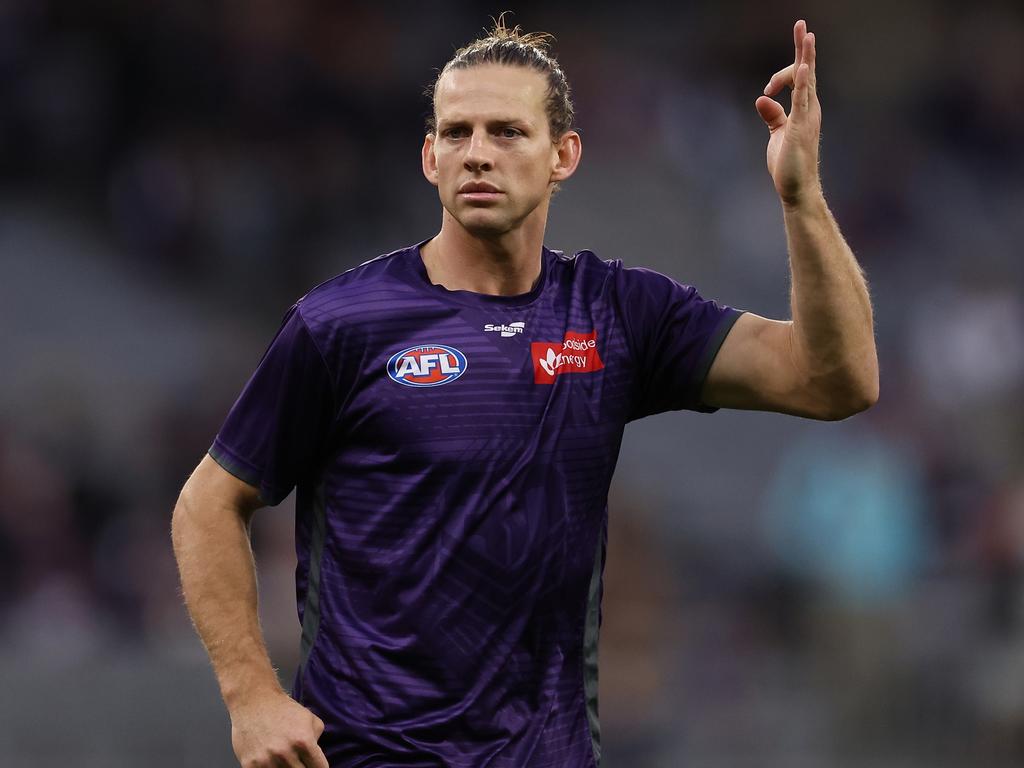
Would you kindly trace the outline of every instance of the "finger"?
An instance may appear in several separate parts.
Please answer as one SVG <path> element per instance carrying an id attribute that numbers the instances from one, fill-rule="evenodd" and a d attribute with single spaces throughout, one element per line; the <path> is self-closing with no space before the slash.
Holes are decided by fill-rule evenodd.
<path id="1" fill-rule="evenodd" d="M 303 764 L 299 758 L 289 751 L 288 754 L 275 755 L 273 764 L 274 768 L 303 768 Z"/>
<path id="2" fill-rule="evenodd" d="M 816 38 L 813 32 L 806 35 L 804 46 L 805 48 L 804 62 L 809 66 L 809 88 L 811 92 L 811 96 L 815 96 L 816 88 Z"/>
<path id="3" fill-rule="evenodd" d="M 787 120 L 784 108 L 777 102 L 772 99 L 765 96 L 760 96 L 755 102 L 755 107 L 762 119 L 766 124 L 769 130 L 773 132 L 786 124 Z"/>
<path id="4" fill-rule="evenodd" d="M 313 715 L 314 740 L 310 745 L 303 744 L 299 751 L 299 755 L 302 760 L 302 765 L 306 768 L 330 768 L 328 762 L 324 753 L 317 743 L 325 729 L 325 722 L 317 716 Z"/>
<path id="5" fill-rule="evenodd" d="M 803 61 L 803 41 L 806 34 L 806 22 L 801 19 L 796 22 L 794 26 L 795 67 L 796 69 Z"/>
<path id="6" fill-rule="evenodd" d="M 813 59 L 814 37 L 812 32 L 807 34 L 804 45 L 805 49 L 804 62 L 798 67 L 795 79 L 795 85 L 792 100 L 793 114 L 801 114 L 807 112 L 814 94 L 813 71 Z"/>
<path id="7" fill-rule="evenodd" d="M 303 768 L 330 768 L 328 761 L 325 754 L 319 746 L 314 746 L 313 748 L 305 751 L 300 755 L 302 760 L 301 764 Z"/>
<path id="8" fill-rule="evenodd" d="M 772 96 L 780 92 L 785 87 L 792 87 L 794 84 L 794 78 L 796 69 L 796 65 L 790 65 L 773 74 L 764 90 L 764 94 L 768 96 Z"/>
<path id="9" fill-rule="evenodd" d="M 796 83 L 792 97 L 792 103 L 791 114 L 795 116 L 806 112 L 809 106 L 809 66 L 805 63 L 799 67 L 797 74 Z"/>

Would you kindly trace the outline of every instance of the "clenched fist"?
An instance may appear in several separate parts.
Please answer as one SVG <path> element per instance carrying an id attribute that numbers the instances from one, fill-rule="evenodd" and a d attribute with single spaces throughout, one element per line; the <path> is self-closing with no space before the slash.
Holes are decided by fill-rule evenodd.
<path id="1" fill-rule="evenodd" d="M 327 759 L 317 742 L 325 727 L 324 722 L 281 690 L 250 699 L 232 709 L 232 743 L 235 754 L 243 768 L 330 768 Z"/>

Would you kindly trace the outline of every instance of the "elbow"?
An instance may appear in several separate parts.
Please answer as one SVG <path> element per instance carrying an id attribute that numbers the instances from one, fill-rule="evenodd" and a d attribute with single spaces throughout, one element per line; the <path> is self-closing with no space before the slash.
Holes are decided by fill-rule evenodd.
<path id="1" fill-rule="evenodd" d="M 831 421 L 840 421 L 865 411 L 872 407 L 878 402 L 880 391 L 877 367 L 873 371 L 861 374 L 855 377 L 846 377 L 829 388 L 829 393 L 825 399 L 827 405 L 821 419 Z"/>
<path id="2" fill-rule="evenodd" d="M 861 394 L 861 406 L 856 412 L 860 412 L 872 407 L 877 404 L 880 396 L 880 388 L 877 364 L 871 375 L 864 384 Z"/>
<path id="3" fill-rule="evenodd" d="M 199 488 L 193 476 L 186 481 L 172 510 L 170 530 L 173 550 L 177 553 L 185 546 L 185 542 L 194 535 L 196 531 L 201 531 L 209 525 L 211 518 L 211 509 L 207 499 Z"/>
<path id="4" fill-rule="evenodd" d="M 823 420 L 832 421 L 840 421 L 863 412 L 875 405 L 878 399 L 878 394 L 877 390 L 872 393 L 866 393 L 848 397 L 840 401 L 832 403 Z"/>
<path id="5" fill-rule="evenodd" d="M 181 544 L 185 531 L 191 521 L 193 501 L 191 492 L 187 482 L 179 495 L 172 512 L 170 530 L 173 548 L 177 552 Z"/>

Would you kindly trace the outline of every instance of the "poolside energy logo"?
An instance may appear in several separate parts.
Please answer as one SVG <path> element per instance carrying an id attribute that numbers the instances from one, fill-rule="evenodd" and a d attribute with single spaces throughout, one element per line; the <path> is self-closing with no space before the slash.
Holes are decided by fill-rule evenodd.
<path id="1" fill-rule="evenodd" d="M 388 376 L 397 383 L 412 387 L 431 387 L 438 386 L 451 382 L 463 374 L 468 366 L 467 358 L 460 350 L 444 345 L 420 345 L 405 349 L 393 355 L 388 361 L 387 370 Z"/>
<path id="2" fill-rule="evenodd" d="M 533 359 L 536 384 L 553 384 L 557 376 L 567 373 L 590 373 L 603 369 L 604 365 L 597 350 L 597 329 L 587 333 L 567 332 L 562 342 L 531 342 L 531 355 Z"/>

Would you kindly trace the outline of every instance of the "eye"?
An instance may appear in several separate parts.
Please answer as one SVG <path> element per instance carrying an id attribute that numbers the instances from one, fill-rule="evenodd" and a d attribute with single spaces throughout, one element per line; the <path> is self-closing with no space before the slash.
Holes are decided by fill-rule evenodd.
<path id="1" fill-rule="evenodd" d="M 521 131 L 515 128 L 506 126 L 500 129 L 499 133 L 502 138 L 511 139 L 516 138 L 522 135 Z"/>
<path id="2" fill-rule="evenodd" d="M 449 128 L 443 131 L 442 134 L 445 138 L 454 139 L 464 138 L 466 134 L 466 129 L 463 127 L 457 126 L 455 127 Z"/>

